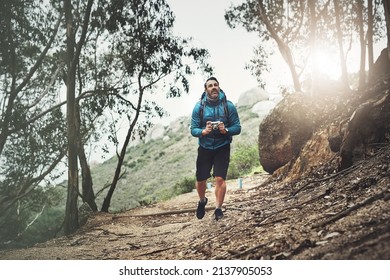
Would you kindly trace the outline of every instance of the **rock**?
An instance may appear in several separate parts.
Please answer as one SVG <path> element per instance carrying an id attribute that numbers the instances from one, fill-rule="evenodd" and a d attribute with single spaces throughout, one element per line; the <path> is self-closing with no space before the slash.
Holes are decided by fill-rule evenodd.
<path id="1" fill-rule="evenodd" d="M 264 170 L 272 174 L 274 171 L 286 164 L 298 155 L 302 147 L 311 136 L 313 132 L 315 116 L 310 98 L 300 93 L 295 93 L 285 97 L 271 112 L 263 121 L 260 125 L 258 142 L 259 144 L 259 154 L 260 162 Z"/>
<path id="2" fill-rule="evenodd" d="M 252 106 L 258 102 L 268 100 L 270 94 L 261 88 L 254 88 L 245 92 L 240 95 L 237 103 L 237 107 L 243 107 L 247 106 L 251 107 Z"/>
<path id="3" fill-rule="evenodd" d="M 148 134 L 146 135 L 145 139 L 145 143 L 147 143 L 152 140 L 156 140 L 164 137 L 165 133 L 165 129 L 163 125 L 161 124 L 157 124 L 153 127 L 152 127 Z"/>
<path id="4" fill-rule="evenodd" d="M 384 76 L 389 74 L 390 72 L 390 60 L 388 54 L 387 48 L 386 48 L 382 50 L 380 55 L 375 62 L 373 68 L 372 79 L 371 77 L 370 83 L 376 83 L 378 79 L 382 79 L 383 77 Z"/>
<path id="5" fill-rule="evenodd" d="M 340 166 L 340 171 L 351 166 L 355 160 L 355 157 L 360 158 L 358 157 L 364 158 L 369 144 L 374 143 L 379 143 L 384 142 L 389 121 L 388 113 L 390 110 L 390 94 L 387 90 L 382 97 L 380 94 L 379 97 L 373 98 L 362 104 L 356 109 L 349 120 L 346 132 L 345 133 L 340 150 L 341 159 Z"/>
<path id="6" fill-rule="evenodd" d="M 170 123 L 169 128 L 173 131 L 171 132 L 176 133 L 183 129 L 185 129 L 184 128 L 188 121 L 188 118 L 184 116 L 183 116 L 176 119 Z"/>
<path id="7" fill-rule="evenodd" d="M 268 115 L 268 114 L 276 105 L 276 103 L 272 101 L 268 101 L 261 101 L 257 103 L 252 107 L 251 112 L 257 114 L 259 118 L 263 118 Z"/>
<path id="8" fill-rule="evenodd" d="M 85 225 L 89 218 L 90 217 L 93 215 L 93 211 L 90 206 L 86 203 L 83 203 L 79 208 L 78 213 L 79 225 L 81 226 Z"/>

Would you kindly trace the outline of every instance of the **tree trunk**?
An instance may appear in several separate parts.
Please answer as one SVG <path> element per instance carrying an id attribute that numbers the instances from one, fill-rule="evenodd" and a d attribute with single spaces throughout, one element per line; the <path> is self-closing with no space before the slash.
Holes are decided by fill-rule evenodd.
<path id="1" fill-rule="evenodd" d="M 371 80 L 372 76 L 374 62 L 373 45 L 373 34 L 374 32 L 373 27 L 374 18 L 373 11 L 373 5 L 372 0 L 368 0 L 368 17 L 367 36 L 367 41 L 368 61 L 368 66 L 369 72 L 368 79 Z"/>
<path id="2" fill-rule="evenodd" d="M 94 212 L 98 211 L 98 209 L 95 201 L 95 197 L 93 189 L 93 182 L 90 169 L 87 160 L 85 153 L 81 132 L 80 126 L 81 124 L 80 107 L 77 101 L 75 105 L 76 107 L 76 117 L 77 139 L 77 143 L 78 155 L 81 168 L 82 182 L 82 198 L 83 202 L 87 203 Z"/>
<path id="3" fill-rule="evenodd" d="M 364 29 L 363 8 L 363 0 L 358 0 L 357 3 L 357 16 L 359 33 L 360 45 L 361 50 L 360 53 L 360 60 L 359 81 L 359 89 L 363 89 L 365 87 L 366 81 L 365 65 L 366 53 L 366 41 L 364 37 Z"/>
<path id="4" fill-rule="evenodd" d="M 276 42 L 278 46 L 280 52 L 283 58 L 286 62 L 287 63 L 291 73 L 295 91 L 300 93 L 301 89 L 301 85 L 300 83 L 298 74 L 296 70 L 293 58 L 291 51 L 289 47 L 279 36 L 276 31 L 273 27 L 268 18 L 265 12 L 264 6 L 262 1 L 258 1 L 259 5 L 259 11 L 260 17 L 263 22 L 266 26 L 266 27 L 269 33 L 270 31 L 271 36 Z"/>
<path id="5" fill-rule="evenodd" d="M 340 14 L 341 14 L 339 2 L 338 0 L 334 0 L 335 17 L 336 23 L 337 37 L 339 49 L 339 53 L 341 70 L 341 75 L 342 83 L 345 89 L 349 89 L 349 84 L 347 68 L 345 55 L 344 53 L 343 40 L 343 36 L 341 26 Z"/>
<path id="6" fill-rule="evenodd" d="M 117 165 L 114 177 L 112 183 L 108 192 L 103 202 L 101 210 L 103 212 L 108 212 L 109 210 L 111 199 L 114 192 L 116 188 L 118 181 L 120 177 L 121 170 L 123 163 L 125 155 L 132 133 L 137 122 L 139 116 L 143 98 L 144 90 L 142 87 L 141 83 L 141 79 L 143 71 L 141 69 L 141 74 L 140 72 L 138 80 L 139 88 L 139 95 L 138 102 L 135 114 L 135 116 L 128 130 L 127 135 L 120 154 L 119 156 Z"/>
<path id="7" fill-rule="evenodd" d="M 119 156 L 117 165 L 114 177 L 108 192 L 103 202 L 101 210 L 103 212 L 108 212 L 113 194 L 115 190 L 120 176 L 121 170 L 123 163 L 127 147 L 129 143 L 133 129 L 134 129 L 134 121 L 133 121 L 128 130 L 127 135 L 120 154 Z"/>
<path id="8" fill-rule="evenodd" d="M 387 38 L 387 48 L 389 60 L 390 58 L 390 0 L 383 0 L 384 11 L 385 15 L 386 22 Z"/>
<path id="9" fill-rule="evenodd" d="M 78 189 L 78 171 L 77 156 L 75 116 L 75 76 L 76 69 L 74 61 L 75 49 L 75 36 L 73 24 L 71 0 L 64 0 L 64 5 L 67 34 L 66 42 L 67 44 L 67 118 L 68 142 L 68 187 L 66 207 L 64 226 L 64 232 L 66 236 L 74 232 L 78 227 L 78 211 L 77 207 Z"/>
<path id="10" fill-rule="evenodd" d="M 311 92 L 313 93 L 315 92 L 318 79 L 319 72 L 318 69 L 318 62 L 317 64 L 315 53 L 316 55 L 316 25 L 317 27 L 316 18 L 316 5 L 315 1 L 311 1 L 309 0 L 308 2 L 310 17 L 310 35 L 309 33 L 310 38 L 311 62 L 312 69 L 311 76 L 312 74 L 311 81 Z"/>
<path id="11" fill-rule="evenodd" d="M 75 96 L 76 90 L 76 67 L 79 62 L 80 53 L 85 41 L 89 23 L 93 0 L 88 0 L 87 7 L 85 13 L 80 39 L 76 46 L 75 37 L 75 32 L 73 24 L 72 9 L 71 0 L 64 0 L 64 7 L 67 33 L 67 37 L 66 41 L 67 45 L 67 99 L 67 118 L 68 140 L 68 191 L 65 214 L 64 227 L 64 233 L 68 235 L 76 231 L 79 226 L 78 219 L 78 214 L 77 201 L 79 192 L 78 181 L 78 163 L 76 115 L 76 100 Z"/>

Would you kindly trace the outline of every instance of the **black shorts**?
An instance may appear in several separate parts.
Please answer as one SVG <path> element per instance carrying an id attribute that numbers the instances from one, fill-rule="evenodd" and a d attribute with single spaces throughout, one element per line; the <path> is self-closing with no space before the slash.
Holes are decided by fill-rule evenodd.
<path id="1" fill-rule="evenodd" d="M 215 176 L 221 177 L 226 180 L 227 173 L 229 165 L 230 157 L 230 143 L 215 150 L 211 150 L 203 148 L 204 147 L 199 146 L 198 150 L 198 154 L 196 164 L 196 177 L 197 181 L 202 181 L 206 180 L 211 177 L 211 169 L 213 168 L 213 174 L 212 176 L 217 177 Z"/>

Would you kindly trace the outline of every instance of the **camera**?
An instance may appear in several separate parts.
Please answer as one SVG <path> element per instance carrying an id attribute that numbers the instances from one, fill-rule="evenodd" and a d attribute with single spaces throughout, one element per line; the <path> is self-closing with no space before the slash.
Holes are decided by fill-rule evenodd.
<path id="1" fill-rule="evenodd" d="M 218 130 L 218 126 L 220 122 L 221 121 L 215 121 L 211 122 L 211 123 L 213 130 Z"/>

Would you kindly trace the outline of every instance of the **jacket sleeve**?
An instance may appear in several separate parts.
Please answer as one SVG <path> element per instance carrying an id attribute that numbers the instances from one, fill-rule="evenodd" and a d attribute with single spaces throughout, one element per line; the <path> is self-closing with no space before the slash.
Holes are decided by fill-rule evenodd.
<path id="1" fill-rule="evenodd" d="M 190 129 L 191 131 L 191 135 L 195 137 L 201 137 L 202 135 L 202 130 L 203 130 L 201 122 L 199 113 L 200 111 L 200 103 L 198 102 L 195 106 L 192 113 L 191 121 L 191 125 Z"/>
<path id="2" fill-rule="evenodd" d="M 241 133 L 241 126 L 239 118 L 236 107 L 235 106 L 232 102 L 228 101 L 228 105 L 229 119 L 229 123 L 227 128 L 228 130 L 228 135 L 230 136 L 237 135 Z"/>

